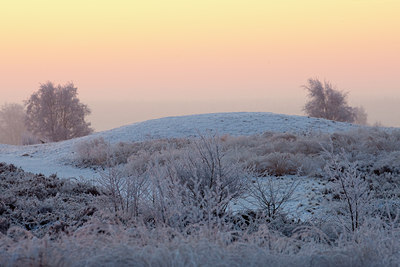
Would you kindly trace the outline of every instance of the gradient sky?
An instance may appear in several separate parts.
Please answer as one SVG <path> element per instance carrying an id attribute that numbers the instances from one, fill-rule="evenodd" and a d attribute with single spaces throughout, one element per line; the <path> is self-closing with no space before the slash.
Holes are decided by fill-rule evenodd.
<path id="1" fill-rule="evenodd" d="M 0 103 L 22 102 L 38 89 L 40 83 L 50 81 L 63 84 L 71 80 L 77 86 L 80 99 L 92 109 L 91 121 L 96 130 L 103 130 L 138 121 L 165 116 L 228 111 L 265 111 L 301 115 L 307 94 L 301 87 L 311 76 L 329 80 L 340 89 L 349 92 L 349 104 L 356 106 L 363 105 L 369 115 L 369 123 L 379 122 L 389 126 L 400 126 L 400 0 L 179 0 L 34 0 L 0 1 Z"/>

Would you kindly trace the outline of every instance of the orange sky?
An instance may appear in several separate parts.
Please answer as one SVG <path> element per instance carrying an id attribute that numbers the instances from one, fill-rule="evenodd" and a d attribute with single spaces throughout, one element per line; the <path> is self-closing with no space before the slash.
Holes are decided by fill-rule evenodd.
<path id="1" fill-rule="evenodd" d="M 232 0 L 125 0 L 68 0 L 20 0 L 16 1 L 0 1 L 0 105 L 5 102 L 21 102 L 37 89 L 39 84 L 49 80 L 58 83 L 73 81 L 77 87 L 81 100 L 92 108 L 91 120 L 97 131 L 141 120 L 172 115 L 228 111 L 266 111 L 301 115 L 306 93 L 300 87 L 310 77 L 327 79 L 349 93 L 350 105 L 364 105 L 371 123 L 378 121 L 391 126 L 400 126 L 400 1 L 396 0 Z"/>

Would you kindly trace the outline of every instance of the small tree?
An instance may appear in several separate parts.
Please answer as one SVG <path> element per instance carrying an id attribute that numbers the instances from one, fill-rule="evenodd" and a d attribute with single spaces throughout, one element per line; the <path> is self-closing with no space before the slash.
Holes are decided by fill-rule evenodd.
<path id="1" fill-rule="evenodd" d="M 22 138 L 25 133 L 26 135 L 25 118 L 26 114 L 25 113 L 23 105 L 14 103 L 12 104 L 4 104 L 0 109 L 0 143 L 15 145 L 22 145 Z"/>
<path id="2" fill-rule="evenodd" d="M 323 83 L 317 79 L 309 79 L 308 84 L 303 86 L 308 92 L 309 100 L 304 107 L 304 110 L 308 116 L 327 119 L 337 121 L 354 123 L 360 121 L 366 124 L 366 114 L 364 109 L 350 107 L 347 103 L 347 93 L 333 89 L 332 84 L 326 81 Z"/>
<path id="3" fill-rule="evenodd" d="M 27 115 L 26 124 L 28 129 L 41 138 L 47 139 L 51 141 L 59 141 L 87 135 L 93 131 L 90 127 L 90 123 L 85 121 L 85 117 L 90 114 L 90 109 L 85 105 L 81 103 L 77 97 L 77 89 L 71 82 L 63 86 L 59 85 L 55 86 L 52 82 L 48 82 L 40 85 L 40 89 L 36 92 L 26 101 Z"/>

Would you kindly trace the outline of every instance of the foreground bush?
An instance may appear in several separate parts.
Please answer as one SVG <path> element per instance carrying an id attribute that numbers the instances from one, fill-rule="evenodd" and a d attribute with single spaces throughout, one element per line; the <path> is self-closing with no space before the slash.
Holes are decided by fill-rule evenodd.
<path id="1" fill-rule="evenodd" d="M 70 235 L 64 235 L 55 241 L 45 237 L 40 239 L 32 237 L 26 230 L 19 230 L 18 235 L 0 236 L 0 256 L 4 266 L 159 266 L 284 266 L 397 266 L 400 259 L 400 234 L 399 229 L 381 221 L 372 220 L 364 224 L 356 233 L 340 235 L 336 242 L 331 243 L 324 238 L 324 234 L 312 228 L 304 228 L 292 237 L 285 237 L 274 231 L 269 230 L 267 224 L 252 233 L 240 233 L 202 228 L 192 229 L 189 235 L 168 227 L 159 227 L 152 229 L 141 226 L 125 227 L 112 220 L 92 220 Z M 236 241 L 231 241 L 233 235 Z"/>
<path id="2" fill-rule="evenodd" d="M 75 229 L 80 226 L 90 218 L 97 209 L 95 201 L 100 194 L 97 188 L 88 184 L 78 183 L 74 181 L 62 180 L 54 175 L 47 177 L 41 174 L 36 175 L 30 173 L 26 173 L 12 165 L 0 164 L 0 232 L 5 234 L 14 227 L 18 227 L 29 231 L 31 236 L 43 237 L 45 235 L 57 235 L 61 229 L 68 231 Z"/>

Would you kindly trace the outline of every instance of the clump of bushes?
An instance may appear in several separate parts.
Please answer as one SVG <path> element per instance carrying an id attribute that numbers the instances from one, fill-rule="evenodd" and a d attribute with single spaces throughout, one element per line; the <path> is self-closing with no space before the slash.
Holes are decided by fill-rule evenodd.
<path id="1" fill-rule="evenodd" d="M 120 142 L 113 144 L 105 141 L 103 137 L 99 137 L 79 142 L 74 148 L 75 156 L 74 161 L 78 166 L 87 167 L 103 167 L 125 164 L 129 161 L 129 158 L 137 158 L 147 154 L 151 155 L 160 154 L 164 151 L 172 149 L 180 149 L 186 147 L 191 141 L 187 139 L 180 139 L 176 138 L 172 139 L 167 139 L 153 140 L 141 142 Z"/>
<path id="2" fill-rule="evenodd" d="M 55 175 L 47 177 L 41 174 L 37 174 L 27 173 L 13 165 L 8 165 L 0 162 L 0 213 L 1 217 L 0 226 L 0 231 L 5 235 L 10 227 L 17 226 L 27 230 L 35 236 L 41 237 L 52 232 L 55 233 L 60 229 L 73 229 L 81 225 L 90 218 L 97 209 L 95 201 L 102 193 L 98 188 L 89 184 L 62 179 L 60 179 Z"/>
<path id="3" fill-rule="evenodd" d="M 218 138 L 221 143 L 221 149 L 224 153 L 225 158 L 235 164 L 239 164 L 244 168 L 251 168 L 260 174 L 267 172 L 277 176 L 298 174 L 305 175 L 321 176 L 323 171 L 326 151 L 337 154 L 343 151 L 351 155 L 351 160 L 356 160 L 361 162 L 360 166 L 373 174 L 382 175 L 390 164 L 393 172 L 399 172 L 400 166 L 395 160 L 396 154 L 400 149 L 400 131 L 386 131 L 375 128 L 360 128 L 360 129 L 347 132 L 329 134 L 323 133 L 319 134 L 313 133 L 307 135 L 297 134 L 267 132 L 261 135 L 245 136 L 236 137 L 227 135 Z M 168 157 L 182 157 L 182 151 L 193 144 L 194 139 L 186 138 L 151 140 L 141 142 L 109 144 L 101 137 L 78 143 L 75 148 L 76 156 L 74 160 L 78 165 L 86 167 L 99 167 L 104 168 L 108 166 L 127 165 L 136 169 L 143 169 L 147 162 L 152 159 L 162 164 Z"/>

